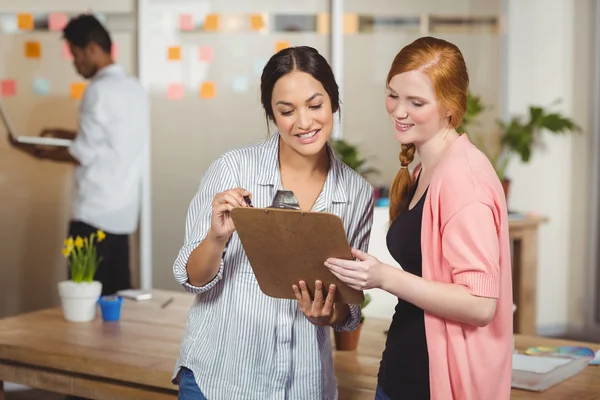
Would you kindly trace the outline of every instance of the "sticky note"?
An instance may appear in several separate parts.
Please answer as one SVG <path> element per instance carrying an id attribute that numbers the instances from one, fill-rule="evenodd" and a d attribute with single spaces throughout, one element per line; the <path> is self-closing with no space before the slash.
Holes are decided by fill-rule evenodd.
<path id="1" fill-rule="evenodd" d="M 357 14 L 349 13 L 348 13 L 344 15 L 343 20 L 343 28 L 344 34 L 355 34 L 358 32 L 359 24 L 359 18 Z"/>
<path id="2" fill-rule="evenodd" d="M 262 59 L 258 59 L 254 61 L 253 66 L 254 73 L 258 75 L 262 75 L 263 70 L 266 64 L 266 61 Z"/>
<path id="3" fill-rule="evenodd" d="M 173 61 L 177 61 L 181 60 L 181 47 L 179 46 L 172 46 L 168 48 L 168 60 Z"/>
<path id="4" fill-rule="evenodd" d="M 181 84 L 170 84 L 167 89 L 167 91 L 166 95 L 168 99 L 173 100 L 178 100 L 183 98 L 184 96 L 184 86 Z"/>
<path id="5" fill-rule="evenodd" d="M 34 93 L 38 95 L 48 95 L 50 91 L 50 83 L 48 79 L 36 77 L 35 79 L 34 77 L 33 85 Z"/>
<path id="6" fill-rule="evenodd" d="M 77 83 L 72 83 L 70 87 L 70 94 L 72 99 L 79 100 L 82 98 L 86 87 L 86 83 L 84 82 L 75 82 Z"/>
<path id="7" fill-rule="evenodd" d="M 32 59 L 37 59 L 41 57 L 41 45 L 39 42 L 33 41 L 29 41 L 25 43 L 25 57 L 28 58 Z"/>
<path id="8" fill-rule="evenodd" d="M 209 46 L 200 46 L 198 50 L 199 58 L 200 61 L 207 62 L 212 62 L 214 59 L 214 51 L 213 47 Z"/>
<path id="9" fill-rule="evenodd" d="M 215 85 L 213 82 L 205 82 L 201 84 L 200 91 L 200 97 L 204 99 L 210 99 L 216 96 L 216 90 Z"/>
<path id="10" fill-rule="evenodd" d="M 216 14 L 209 14 L 205 17 L 204 26 L 204 30 L 207 31 L 217 31 L 219 26 L 219 16 Z"/>
<path id="11" fill-rule="evenodd" d="M 247 92 L 248 90 L 248 81 L 246 77 L 242 75 L 238 75 L 233 78 L 232 85 L 232 90 L 237 93 Z"/>
<path id="12" fill-rule="evenodd" d="M 290 47 L 289 42 L 285 41 L 277 41 L 275 45 L 275 51 L 276 53 L 280 51 L 289 47 Z"/>
<path id="13" fill-rule="evenodd" d="M 263 29 L 265 25 L 264 23 L 263 16 L 260 14 L 254 14 L 250 16 L 250 24 L 251 30 L 253 30 L 257 31 Z"/>
<path id="14" fill-rule="evenodd" d="M 17 95 L 16 94 L 17 88 L 16 81 L 11 79 L 0 80 L 0 95 L 4 97 L 8 97 Z"/>
<path id="15" fill-rule="evenodd" d="M 33 30 L 34 28 L 34 19 L 32 14 L 18 14 L 17 16 L 17 20 L 18 28 L 21 30 Z"/>
<path id="16" fill-rule="evenodd" d="M 119 55 L 119 48 L 118 43 L 114 42 L 112 42 L 111 53 L 113 60 L 117 60 Z"/>
<path id="17" fill-rule="evenodd" d="M 67 16 L 63 13 L 50 13 L 48 17 L 48 29 L 51 31 L 62 31 L 67 24 L 68 20 Z"/>
<path id="18" fill-rule="evenodd" d="M 193 16 L 188 14 L 183 14 L 179 16 L 179 26 L 180 30 L 185 31 L 189 31 L 194 29 L 194 25 Z"/>
<path id="19" fill-rule="evenodd" d="M 0 31 L 6 33 L 14 33 L 18 31 L 18 24 L 16 16 L 6 14 L 8 15 L 0 15 L 0 26 L 1 30 Z"/>
<path id="20" fill-rule="evenodd" d="M 64 59 L 71 60 L 73 59 L 73 56 L 67 43 L 68 42 L 63 42 L 62 51 L 62 56 Z"/>

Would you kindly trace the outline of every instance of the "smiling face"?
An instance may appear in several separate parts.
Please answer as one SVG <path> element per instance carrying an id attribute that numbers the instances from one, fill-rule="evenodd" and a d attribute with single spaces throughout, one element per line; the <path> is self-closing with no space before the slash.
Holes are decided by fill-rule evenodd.
<path id="1" fill-rule="evenodd" d="M 331 134 L 333 126 L 333 116 L 331 100 L 323 85 L 309 74 L 298 71 L 294 71 L 278 79 L 273 88 L 271 103 L 274 116 L 274 121 L 284 143 L 296 152 L 306 156 L 311 156 L 320 152 L 324 147 Z"/>
<path id="2" fill-rule="evenodd" d="M 449 118 L 448 111 L 443 109 L 436 98 L 435 89 L 431 80 L 426 74 L 420 71 L 409 71 L 394 76 L 390 81 L 387 89 L 386 106 L 387 111 L 394 123 L 396 140 L 402 144 L 413 144 L 418 145 L 428 141 L 449 127 Z"/>

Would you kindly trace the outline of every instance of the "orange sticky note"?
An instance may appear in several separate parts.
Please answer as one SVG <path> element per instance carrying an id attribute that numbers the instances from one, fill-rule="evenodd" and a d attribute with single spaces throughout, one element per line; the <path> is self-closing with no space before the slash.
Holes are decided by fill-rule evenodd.
<path id="1" fill-rule="evenodd" d="M 194 27 L 193 16 L 188 14 L 183 14 L 179 16 L 179 24 L 180 30 L 184 31 L 188 31 L 193 30 Z"/>
<path id="2" fill-rule="evenodd" d="M 250 16 L 250 25 L 252 30 L 260 30 L 264 28 L 264 23 L 263 16 L 260 14 L 254 14 Z"/>
<path id="3" fill-rule="evenodd" d="M 32 14 L 18 14 L 17 16 L 18 28 L 21 30 L 33 30 L 34 28 L 34 19 Z"/>
<path id="4" fill-rule="evenodd" d="M 29 41 L 25 43 L 25 57 L 28 58 L 34 58 L 36 59 L 41 57 L 41 44 L 38 42 L 33 41 Z"/>
<path id="5" fill-rule="evenodd" d="M 210 99 L 216 96 L 216 90 L 215 85 L 213 82 L 203 82 L 200 88 L 200 97 L 204 99 Z"/>
<path id="6" fill-rule="evenodd" d="M 219 26 L 219 16 L 216 14 L 208 14 L 205 19 L 204 26 L 204 30 L 207 31 L 217 31 Z"/>
<path id="7" fill-rule="evenodd" d="M 84 92 L 86 88 L 86 83 L 84 82 L 77 82 L 71 84 L 70 89 L 71 98 L 76 100 L 80 100 L 83 96 Z"/>
<path id="8" fill-rule="evenodd" d="M 5 80 L 1 80 L 0 83 L 0 94 L 2 97 L 6 97 L 15 96 L 16 94 L 17 87 L 16 85 L 16 81 L 11 79 L 7 79 Z"/>
<path id="9" fill-rule="evenodd" d="M 276 53 L 280 51 L 289 47 L 290 47 L 289 42 L 285 41 L 277 41 L 275 45 L 275 51 Z"/>
<path id="10" fill-rule="evenodd" d="M 168 48 L 168 60 L 173 61 L 177 61 L 181 60 L 181 47 L 177 46 L 172 46 Z"/>
<path id="11" fill-rule="evenodd" d="M 214 51 L 213 47 L 209 46 L 200 46 L 198 50 L 199 58 L 200 61 L 207 62 L 212 62 L 214 59 Z"/>
<path id="12" fill-rule="evenodd" d="M 73 56 L 67 43 L 68 42 L 63 42 L 62 53 L 63 58 L 67 59 L 68 60 L 72 60 L 73 58 Z"/>
<path id="13" fill-rule="evenodd" d="M 68 20 L 67 16 L 63 13 L 51 13 L 48 17 L 48 27 L 50 31 L 62 31 L 67 24 Z"/>
<path id="14" fill-rule="evenodd" d="M 179 100 L 183 98 L 184 96 L 184 86 L 181 84 L 170 84 L 167 89 L 167 91 L 166 95 L 168 99 L 173 100 Z"/>

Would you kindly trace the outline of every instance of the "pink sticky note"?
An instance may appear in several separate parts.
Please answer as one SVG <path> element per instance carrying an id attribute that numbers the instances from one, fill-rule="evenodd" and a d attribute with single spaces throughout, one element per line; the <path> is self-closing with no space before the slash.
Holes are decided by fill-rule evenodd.
<path id="1" fill-rule="evenodd" d="M 181 14 L 179 17 L 179 24 L 180 30 L 185 31 L 189 31 L 194 29 L 194 24 L 192 15 L 186 14 Z"/>
<path id="2" fill-rule="evenodd" d="M 112 44 L 111 53 L 113 60 L 117 60 L 118 58 L 119 52 L 119 48 L 118 43 L 114 42 Z"/>
<path id="3" fill-rule="evenodd" d="M 17 88 L 16 87 L 16 81 L 11 79 L 8 79 L 0 81 L 0 95 L 3 97 L 15 96 Z"/>
<path id="4" fill-rule="evenodd" d="M 199 60 L 205 62 L 212 62 L 214 58 L 214 51 L 213 47 L 209 46 L 200 46 L 198 51 L 199 55 Z"/>
<path id="5" fill-rule="evenodd" d="M 167 89 L 167 98 L 171 100 L 179 100 L 183 98 L 184 96 L 184 88 L 182 84 L 170 84 Z"/>
<path id="6" fill-rule="evenodd" d="M 51 13 L 48 17 L 48 26 L 50 31 L 62 31 L 67 24 L 68 23 L 68 19 L 66 15 L 62 13 Z"/>
<path id="7" fill-rule="evenodd" d="M 73 58 L 72 54 L 68 45 L 65 41 L 63 44 L 62 51 L 62 57 L 68 60 L 72 60 Z"/>

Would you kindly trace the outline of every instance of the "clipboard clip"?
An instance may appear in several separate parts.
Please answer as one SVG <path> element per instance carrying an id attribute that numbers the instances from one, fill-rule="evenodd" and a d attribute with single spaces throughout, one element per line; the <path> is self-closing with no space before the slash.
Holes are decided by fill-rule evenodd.
<path id="1" fill-rule="evenodd" d="M 272 205 L 267 208 L 285 209 L 289 209 L 300 210 L 299 204 L 293 192 L 289 190 L 277 190 Z"/>

